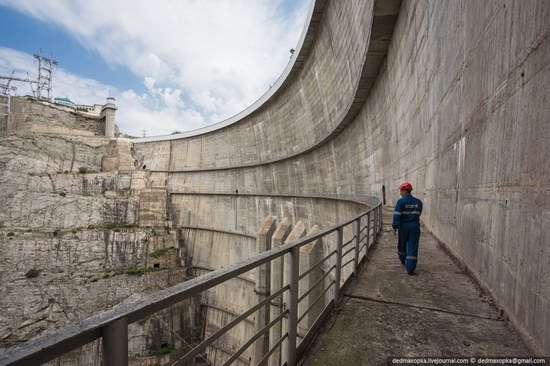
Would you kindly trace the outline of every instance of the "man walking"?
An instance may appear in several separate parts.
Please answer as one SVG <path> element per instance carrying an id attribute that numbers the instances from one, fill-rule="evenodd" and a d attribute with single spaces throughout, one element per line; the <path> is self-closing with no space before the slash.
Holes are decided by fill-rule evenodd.
<path id="1" fill-rule="evenodd" d="M 423 207 L 421 200 L 411 195 L 413 187 L 410 183 L 402 183 L 399 187 L 401 197 L 397 202 L 395 207 L 392 226 L 394 231 L 398 230 L 398 253 L 400 261 L 406 268 L 408 274 L 413 276 L 417 261 L 418 249 L 420 233 L 420 222 L 419 218 Z"/>

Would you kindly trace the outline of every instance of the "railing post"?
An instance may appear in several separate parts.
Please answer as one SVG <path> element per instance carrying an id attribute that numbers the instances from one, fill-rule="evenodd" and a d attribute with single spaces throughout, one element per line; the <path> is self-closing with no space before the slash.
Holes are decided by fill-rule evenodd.
<path id="1" fill-rule="evenodd" d="M 297 246 L 293 246 L 290 252 L 290 261 L 288 279 L 289 277 L 289 310 L 287 352 L 287 366 L 295 366 L 297 362 L 296 357 L 296 352 L 298 317 L 298 295 L 300 248 Z"/>
<path id="2" fill-rule="evenodd" d="M 381 233 L 383 226 L 383 220 L 382 209 L 382 205 L 380 205 L 378 206 L 379 214 L 379 227 Z"/>
<path id="3" fill-rule="evenodd" d="M 375 242 L 378 235 L 378 216 L 379 216 L 377 207 L 374 210 L 374 217 L 372 221 L 373 229 L 374 229 L 373 232 L 372 241 Z"/>
<path id="4" fill-rule="evenodd" d="M 283 273 L 285 267 L 284 264 L 284 256 L 275 259 L 271 262 L 270 293 L 273 294 L 284 286 Z M 273 234 L 271 241 L 271 248 L 277 248 L 284 244 L 285 241 L 289 235 L 291 227 L 290 219 L 284 217 Z M 281 339 L 283 332 L 283 319 L 270 329 L 269 334 L 269 350 Z M 281 295 L 271 300 L 270 315 L 270 319 L 275 319 L 283 310 L 283 296 Z M 279 345 L 268 360 L 268 366 L 280 366 L 281 364 L 282 347 Z"/>
<path id="5" fill-rule="evenodd" d="M 341 225 L 337 230 L 337 236 L 336 249 L 337 253 L 335 271 L 336 269 L 335 278 L 335 284 L 333 300 L 335 309 L 338 305 L 340 290 L 341 269 L 342 261 L 342 255 L 343 233 L 343 228 Z"/>
<path id="6" fill-rule="evenodd" d="M 359 258 L 360 238 L 360 233 L 361 217 L 358 217 L 355 222 L 355 236 L 356 234 L 355 249 L 354 267 L 353 271 L 354 277 L 357 277 L 357 270 L 359 262 Z"/>
<path id="7" fill-rule="evenodd" d="M 269 215 L 262 222 L 258 231 L 256 239 L 256 246 L 257 254 L 260 254 L 270 249 L 271 245 L 272 236 L 276 228 L 276 217 Z M 258 302 L 262 301 L 270 295 L 270 285 L 271 263 L 269 262 L 256 268 L 254 272 L 256 282 L 254 291 L 257 295 Z M 258 338 L 253 347 L 253 363 L 257 365 L 263 357 L 269 350 L 269 332 L 266 332 Z M 268 303 L 257 311 L 255 319 L 255 331 L 258 332 L 268 324 L 270 323 L 270 305 Z"/>
<path id="8" fill-rule="evenodd" d="M 128 320 L 126 317 L 112 322 L 103 327 L 102 336 L 102 348 L 103 366 L 128 366 Z"/>
<path id="9" fill-rule="evenodd" d="M 366 238 L 367 242 L 365 256 L 368 254 L 368 249 L 370 248 L 370 244 L 371 242 L 370 237 L 371 233 L 370 232 L 371 228 L 370 223 L 371 225 L 371 212 L 368 212 L 367 217 L 366 234 Z"/>

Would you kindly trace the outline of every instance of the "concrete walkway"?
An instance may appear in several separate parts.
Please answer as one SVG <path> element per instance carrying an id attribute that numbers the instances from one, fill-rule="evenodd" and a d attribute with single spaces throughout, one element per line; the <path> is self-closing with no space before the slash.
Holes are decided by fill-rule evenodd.
<path id="1" fill-rule="evenodd" d="M 391 211 L 384 212 L 384 229 L 374 252 L 343 300 L 339 312 L 318 338 L 306 356 L 303 364 L 307 366 L 334 365 L 386 365 L 388 356 L 433 356 L 437 357 L 464 356 L 528 356 L 532 354 L 519 337 L 499 316 L 499 312 L 478 287 L 440 247 L 434 237 L 424 230 L 420 238 L 419 261 L 415 276 L 409 276 L 399 261 L 396 252 L 396 238 L 390 228 Z"/>

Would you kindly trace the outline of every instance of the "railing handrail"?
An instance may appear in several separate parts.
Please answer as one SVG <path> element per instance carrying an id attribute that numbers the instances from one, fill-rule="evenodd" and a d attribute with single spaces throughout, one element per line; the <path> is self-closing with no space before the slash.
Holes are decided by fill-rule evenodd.
<path id="1" fill-rule="evenodd" d="M 381 201 L 376 205 L 350 219 L 322 230 L 316 233 L 264 252 L 246 260 L 220 268 L 211 272 L 148 295 L 131 303 L 118 305 L 110 309 L 53 332 L 44 334 L 28 341 L 23 344 L 7 350 L 0 356 L 0 365 L 26 365 L 46 362 L 102 337 L 102 329 L 111 324 L 121 319 L 126 319 L 128 325 L 163 309 L 196 295 L 215 286 L 293 251 L 299 250 L 302 246 L 335 232 L 339 232 L 348 225 L 381 208 Z M 376 234 L 378 222 L 373 226 Z"/>

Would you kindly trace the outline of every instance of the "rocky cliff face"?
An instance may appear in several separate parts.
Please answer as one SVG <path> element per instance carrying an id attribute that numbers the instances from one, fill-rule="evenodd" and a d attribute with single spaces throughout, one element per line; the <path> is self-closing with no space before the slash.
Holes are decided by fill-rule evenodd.
<path id="1" fill-rule="evenodd" d="M 0 299 L 0 349 L 11 347 L 50 330 L 62 327 L 119 304 L 134 301 L 145 294 L 152 293 L 185 280 L 186 272 L 180 252 L 178 233 L 171 229 L 166 206 L 167 193 L 162 179 L 151 179 L 150 174 L 142 170 L 136 170 L 131 143 L 92 136 L 35 132 L 29 130 L 0 134 L 0 280 L 2 284 Z M 129 352 L 133 364 L 161 364 L 171 358 L 151 356 L 159 348 L 173 345 L 179 348 L 193 339 L 184 340 L 183 329 L 191 327 L 193 323 L 186 305 L 180 304 L 130 326 Z M 62 362 L 83 365 L 100 365 L 100 346 L 96 342 L 64 356 Z M 57 114 L 45 118 L 41 124 L 57 118 Z"/>
<path id="2" fill-rule="evenodd" d="M 97 117 L 85 116 L 75 112 L 68 112 L 45 103 L 37 101 L 35 98 L 27 97 L 13 97 L 10 102 L 10 112 L 6 127 L 8 131 L 22 130 L 46 133 L 52 133 L 73 135 L 104 136 L 105 127 L 103 122 Z"/>
<path id="3" fill-rule="evenodd" d="M 10 99 L 9 97 L 4 95 L 0 95 L 0 131 L 5 131 L 7 128 L 7 123 L 9 111 L 9 103 Z"/>

